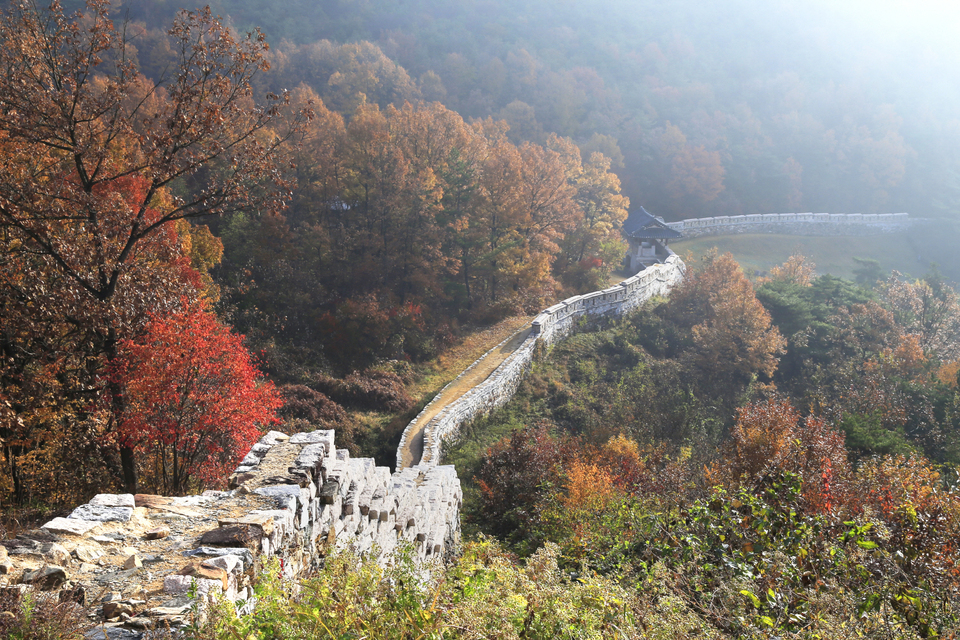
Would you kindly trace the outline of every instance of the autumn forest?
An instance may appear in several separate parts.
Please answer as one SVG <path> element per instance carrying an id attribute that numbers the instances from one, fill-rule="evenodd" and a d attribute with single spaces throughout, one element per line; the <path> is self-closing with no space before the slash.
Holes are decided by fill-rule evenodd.
<path id="1" fill-rule="evenodd" d="M 456 372 L 445 369 L 474 335 L 621 279 L 628 213 L 641 205 L 669 220 L 716 215 L 801 211 L 909 213 L 940 224 L 949 243 L 960 204 L 960 134 L 951 54 L 932 39 L 923 50 L 807 15 L 799 3 L 610 2 L 603 12 L 577 2 L 294 1 L 279 11 L 248 0 L 225 0 L 194 11 L 163 1 L 69 0 L 46 7 L 13 1 L 0 15 L 0 534 L 12 537 L 101 493 L 187 494 L 218 487 L 264 430 L 336 429 L 340 445 L 391 466 L 402 428 Z M 688 255 L 685 282 L 623 320 L 599 323 L 540 355 L 511 403 L 467 426 L 445 454 L 465 485 L 462 552 L 427 581 L 401 561 L 386 570 L 362 559 L 336 555 L 295 596 L 268 571 L 260 578 L 258 613 L 241 619 L 223 607 L 185 631 L 193 637 L 740 638 L 955 637 L 960 631 L 960 296 L 947 273 L 885 273 L 867 259 L 853 281 L 822 273 L 799 253 L 766 273 L 744 273 L 731 254 Z M 0 630 L 13 638 L 80 638 L 83 624 L 59 603 L 24 600 Z"/>

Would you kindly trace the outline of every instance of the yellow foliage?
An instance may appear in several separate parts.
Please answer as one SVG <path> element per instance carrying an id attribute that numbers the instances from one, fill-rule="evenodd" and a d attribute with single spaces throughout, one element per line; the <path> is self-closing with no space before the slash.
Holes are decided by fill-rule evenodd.
<path id="1" fill-rule="evenodd" d="M 810 286 L 812 282 L 816 265 L 811 261 L 801 254 L 793 254 L 786 262 L 781 265 L 773 267 L 770 271 L 770 280 L 795 284 L 802 286 Z"/>
<path id="2" fill-rule="evenodd" d="M 603 445 L 604 452 L 621 459 L 624 458 L 630 459 L 639 463 L 640 461 L 640 452 L 638 444 L 634 441 L 621 434 L 611 439 Z"/>
<path id="3" fill-rule="evenodd" d="M 595 464 L 578 460 L 569 465 L 565 485 L 566 493 L 561 499 L 563 505 L 570 509 L 593 510 L 602 510 L 617 493 L 612 474 L 607 470 Z"/>

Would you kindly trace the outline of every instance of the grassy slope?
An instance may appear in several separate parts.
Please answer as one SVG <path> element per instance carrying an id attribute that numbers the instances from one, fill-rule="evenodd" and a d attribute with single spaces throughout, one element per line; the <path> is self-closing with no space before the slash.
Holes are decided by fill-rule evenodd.
<path id="1" fill-rule="evenodd" d="M 705 237 L 679 241 L 671 244 L 671 248 L 685 259 L 701 255 L 714 247 L 733 254 L 748 275 L 753 275 L 755 271 L 766 272 L 773 266 L 783 263 L 790 255 L 799 252 L 813 260 L 819 273 L 852 279 L 855 266 L 854 257 L 877 259 L 886 274 L 894 269 L 914 277 L 921 277 L 935 263 L 945 276 L 956 282 L 960 282 L 960 232 L 955 225 L 941 222 L 916 227 L 904 233 L 859 237 L 812 237 L 788 235 L 756 234 Z"/>

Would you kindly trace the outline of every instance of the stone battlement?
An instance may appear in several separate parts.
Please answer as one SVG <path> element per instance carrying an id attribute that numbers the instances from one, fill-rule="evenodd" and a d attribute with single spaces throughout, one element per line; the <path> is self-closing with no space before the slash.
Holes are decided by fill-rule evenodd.
<path id="1" fill-rule="evenodd" d="M 582 322 L 606 316 L 621 316 L 640 306 L 651 297 L 666 294 L 684 278 L 685 266 L 679 257 L 671 252 L 664 264 L 655 264 L 618 284 L 607 289 L 569 298 L 544 310 L 532 322 L 532 330 L 527 338 L 488 378 L 448 405 L 425 426 L 423 453 L 420 466 L 436 465 L 442 458 L 442 446 L 445 441 L 456 437 L 462 425 L 506 403 L 512 398 L 529 368 L 538 344 L 547 347 L 578 329 Z M 402 450 L 419 419 L 414 419 L 404 431 L 397 456 L 397 468 L 403 467 Z M 460 377 L 468 374 L 477 363 L 473 364 Z M 420 414 L 425 413 L 431 408 L 429 403 Z"/>
<path id="2" fill-rule="evenodd" d="M 489 377 L 452 403 L 426 425 L 423 459 L 416 465 L 403 469 L 398 452 L 398 471 L 392 473 L 369 458 L 351 458 L 348 451 L 335 448 L 334 431 L 325 430 L 287 435 L 272 430 L 255 444 L 229 479 L 230 491 L 207 491 L 198 496 L 173 497 L 102 493 L 64 518 L 54 518 L 39 530 L 0 543 L 0 587 L 23 588 L 30 584 L 83 602 L 102 626 L 87 636 L 92 639 L 141 637 L 146 629 L 182 623 L 195 595 L 219 594 L 245 607 L 253 607 L 251 582 L 266 563 L 276 559 L 284 576 L 293 580 L 318 567 L 332 550 L 349 549 L 386 561 L 399 546 L 406 543 L 421 562 L 442 558 L 459 544 L 462 491 L 454 467 L 439 465 L 443 443 L 456 435 L 462 424 L 510 400 L 530 366 L 538 344 L 547 347 L 599 317 L 624 315 L 654 295 L 665 295 L 683 278 L 685 265 L 672 253 L 663 264 L 654 265 L 611 288 L 567 299 L 546 309 L 532 321 L 528 338 Z"/>
<path id="3" fill-rule="evenodd" d="M 163 624 L 178 624 L 189 610 L 191 585 L 199 595 L 219 594 L 231 600 L 252 602 L 251 581 L 263 565 L 276 557 L 285 577 L 298 578 L 318 566 L 332 549 L 349 549 L 385 560 L 404 542 L 421 562 L 442 557 L 459 542 L 460 483 L 452 466 L 415 466 L 393 474 L 369 458 L 351 458 L 348 451 L 335 449 L 334 432 L 324 430 L 290 436 L 274 431 L 260 439 L 230 478 L 230 491 L 206 491 L 201 496 L 99 495 L 64 518 L 54 518 L 37 532 L 0 543 L 0 569 L 10 583 L 32 584 L 44 590 L 60 590 L 90 607 L 97 620 L 108 620 L 107 629 L 116 626 L 116 637 L 135 638 L 144 630 Z M 99 630 L 90 638 L 104 638 Z"/>
<path id="4" fill-rule="evenodd" d="M 908 213 L 867 214 L 791 213 L 771 213 L 686 219 L 678 222 L 666 223 L 669 227 L 683 233 L 685 238 L 713 235 L 749 233 L 774 233 L 811 236 L 824 235 L 839 235 L 850 236 L 889 233 L 909 227 L 913 222 Z"/>

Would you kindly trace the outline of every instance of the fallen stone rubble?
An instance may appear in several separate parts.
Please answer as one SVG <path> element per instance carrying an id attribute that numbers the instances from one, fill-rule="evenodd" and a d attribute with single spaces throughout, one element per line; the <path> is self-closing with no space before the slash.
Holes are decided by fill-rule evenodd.
<path id="1" fill-rule="evenodd" d="M 323 430 L 289 436 L 273 431 L 256 443 L 229 480 L 230 491 L 207 491 L 197 496 L 173 497 L 102 493 L 64 518 L 55 518 L 38 529 L 0 543 L 0 589 L 24 590 L 31 586 L 61 599 L 71 599 L 87 607 L 98 626 L 87 638 L 139 638 L 148 629 L 181 625 L 189 615 L 195 598 L 217 595 L 253 606 L 251 581 L 267 560 L 278 557 L 284 577 L 295 579 L 320 566 L 330 550 L 352 548 L 386 563 L 399 544 L 407 541 L 420 561 L 443 557 L 459 543 L 460 484 L 453 466 L 411 467 L 393 474 L 369 458 L 351 458 L 348 451 L 335 449 L 334 431 Z"/>

